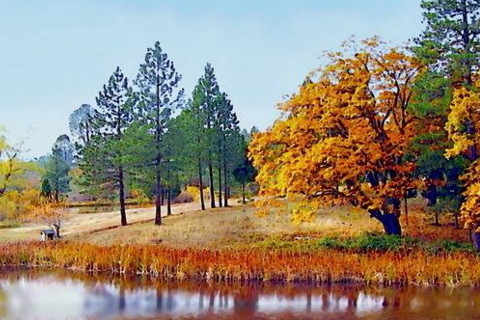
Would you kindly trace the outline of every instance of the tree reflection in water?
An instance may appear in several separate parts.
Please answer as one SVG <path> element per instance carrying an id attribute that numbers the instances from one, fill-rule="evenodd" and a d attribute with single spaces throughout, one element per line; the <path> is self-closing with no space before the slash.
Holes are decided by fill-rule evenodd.
<path id="1" fill-rule="evenodd" d="M 176 283 L 151 279 L 127 277 L 123 278 L 102 276 L 93 274 L 73 273 L 64 271 L 52 272 L 30 271 L 11 271 L 0 273 L 0 318 L 14 317 L 28 319 L 34 316 L 44 319 L 80 318 L 123 319 L 131 319 L 165 317 L 182 317 L 230 319 L 265 319 L 273 317 L 277 319 L 366 319 L 370 320 L 395 318 L 402 319 L 432 319 L 444 318 L 447 314 L 453 319 L 477 319 L 480 305 L 480 290 L 469 288 L 458 289 L 438 288 L 386 288 L 345 285 L 319 286 L 295 285 L 283 285 L 189 282 Z M 53 313 L 51 307 L 53 303 L 59 306 Z"/>

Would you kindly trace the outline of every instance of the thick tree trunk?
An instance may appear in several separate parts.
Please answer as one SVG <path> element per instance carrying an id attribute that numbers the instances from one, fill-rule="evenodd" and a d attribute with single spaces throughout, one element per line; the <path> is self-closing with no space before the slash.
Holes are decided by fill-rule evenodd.
<path id="1" fill-rule="evenodd" d="M 381 222 L 384 228 L 385 234 L 392 235 L 396 235 L 400 236 L 402 235 L 402 231 L 398 216 L 397 214 L 393 213 L 389 213 L 381 212 L 383 211 L 376 209 L 378 210 L 370 210 L 371 217 L 375 218 Z"/>
<path id="2" fill-rule="evenodd" d="M 200 200 L 201 206 L 201 210 L 205 210 L 205 205 L 203 189 L 203 177 L 202 172 L 201 161 L 199 158 L 198 162 L 198 166 L 199 184 Z"/>
<path id="3" fill-rule="evenodd" d="M 124 181 L 123 167 L 121 165 L 118 169 L 119 189 L 120 212 L 121 216 L 121 225 L 126 227 L 127 223 L 126 210 L 125 202 Z"/>
<path id="4" fill-rule="evenodd" d="M 172 211 L 171 213 L 171 189 L 172 188 L 168 187 L 167 192 L 167 215 L 171 215 Z"/>
<path id="5" fill-rule="evenodd" d="M 219 191 L 218 197 L 218 201 L 219 207 L 222 207 L 223 205 L 222 192 L 222 173 L 221 164 L 219 164 L 218 169 L 218 193 Z"/>
<path id="6" fill-rule="evenodd" d="M 384 214 L 382 220 L 380 220 L 382 223 L 386 234 L 392 235 L 396 235 L 401 236 L 402 234 L 401 226 L 398 218 L 397 215 L 388 213 Z"/>
<path id="7" fill-rule="evenodd" d="M 210 160 L 208 167 L 209 171 L 210 187 L 210 192 L 211 208 L 215 208 L 216 207 L 215 202 L 214 186 L 213 171 L 213 167 L 211 162 Z"/>
<path id="8" fill-rule="evenodd" d="M 161 178 L 160 171 L 161 170 L 157 169 L 155 179 L 155 225 L 162 225 L 161 208 L 162 203 L 161 194 Z"/>

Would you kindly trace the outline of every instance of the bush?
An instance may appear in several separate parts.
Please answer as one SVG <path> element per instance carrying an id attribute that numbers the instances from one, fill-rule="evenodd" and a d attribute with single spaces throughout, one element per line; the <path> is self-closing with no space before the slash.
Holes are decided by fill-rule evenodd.
<path id="1" fill-rule="evenodd" d="M 369 233 L 367 233 L 355 239 L 354 245 L 355 249 L 358 249 L 362 251 L 395 251 L 399 250 L 402 246 L 402 238 L 398 236 L 394 235 L 384 235 Z"/>

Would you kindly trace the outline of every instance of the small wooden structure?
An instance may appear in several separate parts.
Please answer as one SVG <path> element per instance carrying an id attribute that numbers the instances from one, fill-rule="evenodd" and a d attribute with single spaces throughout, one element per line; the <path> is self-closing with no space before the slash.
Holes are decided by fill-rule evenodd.
<path id="1" fill-rule="evenodd" d="M 55 236 L 55 231 L 51 229 L 47 229 L 45 230 L 41 230 L 40 235 L 41 233 L 41 240 L 44 241 L 49 240 L 53 240 Z"/>
<path id="2" fill-rule="evenodd" d="M 50 240 L 54 240 L 54 238 L 60 238 L 60 228 L 58 224 L 53 224 L 50 229 L 41 230 L 40 235 L 41 233 L 41 240 L 44 241 Z"/>

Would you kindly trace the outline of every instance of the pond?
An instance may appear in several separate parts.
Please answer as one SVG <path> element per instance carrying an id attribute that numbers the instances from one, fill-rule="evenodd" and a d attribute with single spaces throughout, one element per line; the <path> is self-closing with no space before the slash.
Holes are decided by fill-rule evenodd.
<path id="1" fill-rule="evenodd" d="M 369 319 L 414 319 L 418 320 L 449 319 L 480 319 L 480 291 L 472 288 L 421 288 L 417 287 L 397 288 L 366 287 L 347 285 L 317 286 L 295 285 L 229 284 L 201 283 L 171 283 L 142 278 L 133 278 L 111 277 L 61 271 L 0 271 L 0 319 L 193 319 Z"/>

